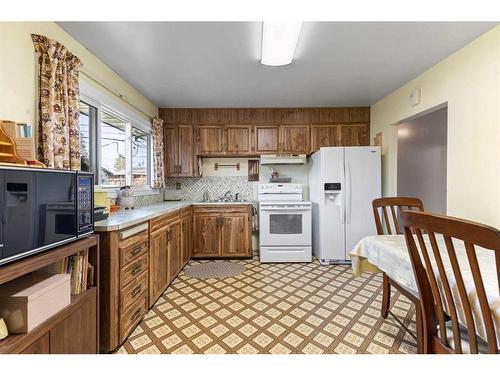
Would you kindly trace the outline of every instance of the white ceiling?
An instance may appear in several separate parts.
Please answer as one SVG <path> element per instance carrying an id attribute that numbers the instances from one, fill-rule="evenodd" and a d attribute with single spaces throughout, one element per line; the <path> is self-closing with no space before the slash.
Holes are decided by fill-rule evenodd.
<path id="1" fill-rule="evenodd" d="M 493 27 L 497 23 L 475 22 L 304 22 L 293 63 L 284 67 L 267 67 L 260 64 L 261 22 L 58 22 L 60 26 L 106 63 L 159 107 L 242 107 L 371 105 L 433 65 Z"/>

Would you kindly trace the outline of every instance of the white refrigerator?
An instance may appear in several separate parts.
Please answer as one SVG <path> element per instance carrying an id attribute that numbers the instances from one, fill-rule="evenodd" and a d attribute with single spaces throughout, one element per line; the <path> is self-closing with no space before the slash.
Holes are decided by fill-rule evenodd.
<path id="1" fill-rule="evenodd" d="M 311 155 L 309 163 L 309 190 L 312 209 L 313 255 L 323 264 L 346 263 L 349 259 L 349 253 L 357 242 L 367 235 L 377 234 L 373 216 L 372 201 L 377 198 L 381 197 L 381 160 L 380 147 L 325 147 Z"/>

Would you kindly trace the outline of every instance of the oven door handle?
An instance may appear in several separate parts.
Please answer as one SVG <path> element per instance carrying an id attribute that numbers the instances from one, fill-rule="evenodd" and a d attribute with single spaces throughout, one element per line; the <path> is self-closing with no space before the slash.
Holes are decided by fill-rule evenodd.
<path id="1" fill-rule="evenodd" d="M 309 207 L 299 207 L 281 208 L 271 207 L 267 208 L 261 208 L 262 213 L 263 212 L 268 211 L 309 211 L 312 209 Z"/>

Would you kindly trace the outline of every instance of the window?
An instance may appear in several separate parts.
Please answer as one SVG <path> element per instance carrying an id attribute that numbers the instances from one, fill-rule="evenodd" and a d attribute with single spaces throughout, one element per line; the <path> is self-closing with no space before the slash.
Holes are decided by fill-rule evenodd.
<path id="1" fill-rule="evenodd" d="M 79 122 L 80 132 L 81 161 L 81 171 L 91 172 L 94 171 L 95 153 L 95 137 L 97 113 L 97 108 L 84 102 L 80 102 L 80 118 Z"/>
<path id="2" fill-rule="evenodd" d="M 149 183 L 148 179 L 149 155 L 149 140 L 150 136 L 140 130 L 133 127 L 132 130 L 132 138 L 131 142 L 132 150 L 132 185 L 148 185 Z"/>
<path id="3" fill-rule="evenodd" d="M 104 187 L 109 186 L 122 186 L 127 185 L 126 134 L 127 123 L 104 111 L 101 112 L 100 133 L 101 155 L 99 177 L 100 175 L 100 185 Z"/>
<path id="4" fill-rule="evenodd" d="M 80 132 L 81 154 L 81 167 L 83 171 L 94 172 L 96 184 L 103 188 L 116 188 L 126 185 L 132 185 L 137 188 L 146 188 L 150 185 L 151 167 L 151 137 L 146 124 L 132 120 L 108 107 L 86 99 L 80 102 Z"/>

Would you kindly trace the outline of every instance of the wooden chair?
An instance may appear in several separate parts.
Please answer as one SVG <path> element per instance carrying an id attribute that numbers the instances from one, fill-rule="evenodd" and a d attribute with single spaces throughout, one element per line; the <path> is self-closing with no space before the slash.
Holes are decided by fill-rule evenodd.
<path id="1" fill-rule="evenodd" d="M 475 246 L 493 251 L 499 291 L 500 289 L 500 231 L 494 228 L 465 220 L 422 212 L 405 211 L 399 216 L 404 229 L 406 241 L 419 293 L 419 301 L 423 322 L 422 344 L 424 353 L 483 353 L 499 353 L 498 345 L 493 320 L 488 302 Z M 468 295 L 472 291 L 465 288 L 463 271 L 471 273 L 479 305 L 479 311 L 482 321 L 487 338 L 487 342 L 476 336 L 476 324 Z M 456 247 L 463 242 L 466 256 L 461 258 L 457 257 Z M 443 259 L 448 259 L 453 272 L 446 274 Z M 465 327 L 461 326 L 458 319 L 463 310 Z M 455 294 L 451 291 L 450 282 L 454 282 L 456 286 Z M 436 240 L 436 234 L 443 236 L 445 242 Z M 428 236 L 427 247 L 423 236 Z M 415 243 L 419 243 L 420 252 Z M 446 322 L 449 316 L 448 329 Z"/>
<path id="2" fill-rule="evenodd" d="M 403 230 L 399 223 L 398 218 L 403 210 L 411 210 L 424 211 L 423 203 L 420 199 L 411 197 L 386 197 L 373 200 L 372 204 L 375 222 L 378 235 L 403 235 Z M 409 291 L 392 279 L 384 272 L 383 275 L 383 291 L 381 309 L 381 315 L 385 320 L 390 312 L 390 306 L 391 286 L 395 288 L 402 294 L 414 303 L 416 311 L 416 323 L 417 335 L 415 336 L 411 331 L 407 330 L 406 325 L 395 315 L 391 313 L 394 319 L 417 341 L 421 331 L 421 318 L 420 309 L 418 303 L 418 298 Z"/>

